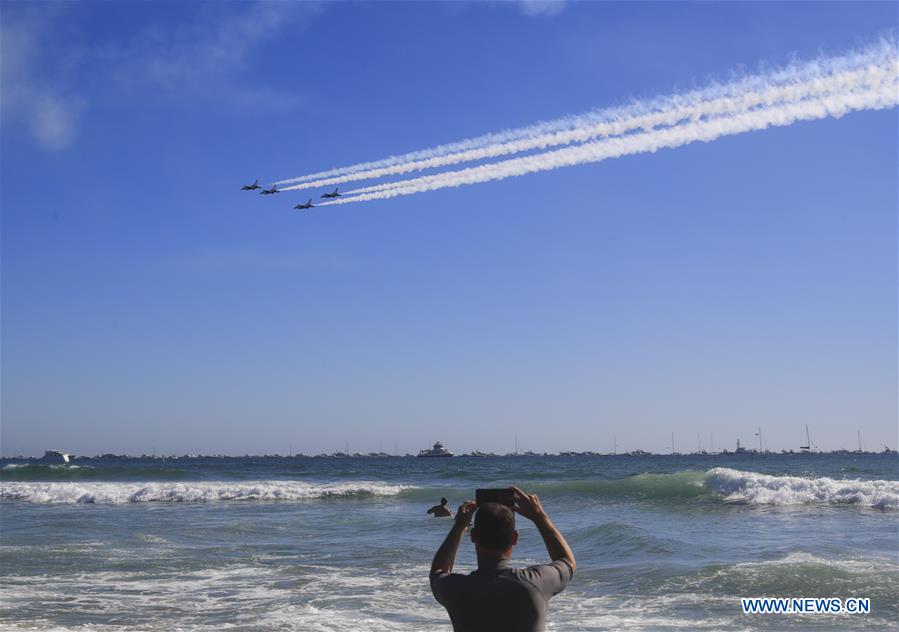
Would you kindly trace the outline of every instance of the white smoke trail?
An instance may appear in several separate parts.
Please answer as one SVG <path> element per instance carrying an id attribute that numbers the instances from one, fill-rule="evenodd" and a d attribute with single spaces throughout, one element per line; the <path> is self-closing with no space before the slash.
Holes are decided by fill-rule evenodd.
<path id="1" fill-rule="evenodd" d="M 824 79 L 820 79 L 792 86 L 768 90 L 760 93 L 752 93 L 740 99 L 730 98 L 712 101 L 689 108 L 684 108 L 672 113 L 670 119 L 663 122 L 669 127 L 688 122 L 711 120 L 752 110 L 758 107 L 770 107 L 774 105 L 806 100 L 811 98 L 856 91 L 862 86 L 874 87 L 891 80 L 896 75 L 895 70 L 885 66 L 878 65 Z M 597 126 L 565 133 L 566 143 L 545 143 L 549 146 L 556 144 L 570 144 L 587 140 L 602 136 L 607 137 L 620 136 L 620 134 L 596 134 Z M 357 189 L 347 194 L 368 193 L 405 186 L 394 181 Z M 651 124 L 643 125 L 648 117 L 638 117 L 633 127 L 647 131 L 654 129 L 657 125 Z M 481 151 L 485 153 L 500 149 L 488 147 Z M 649 118 L 658 119 L 662 117 L 655 115 Z M 538 142 L 544 139 L 531 139 Z"/>
<path id="2" fill-rule="evenodd" d="M 719 115 L 843 89 L 843 84 L 853 82 L 859 73 L 881 70 L 885 61 L 895 57 L 895 44 L 885 39 L 859 52 L 800 64 L 794 64 L 784 69 L 690 92 L 631 104 L 625 107 L 608 109 L 467 140 L 386 159 L 280 181 L 279 185 L 303 182 L 283 189 L 290 190 L 328 186 L 363 179 L 375 178 L 556 146 L 582 142 L 599 137 L 612 136 L 662 125 L 672 125 L 685 119 Z"/>
<path id="3" fill-rule="evenodd" d="M 861 76 L 869 79 L 872 73 L 884 73 L 888 71 L 878 67 L 870 67 L 823 78 L 816 78 L 792 85 L 771 87 L 759 92 L 752 92 L 735 97 L 728 96 L 684 106 L 674 107 L 668 110 L 585 126 L 561 132 L 550 133 L 452 154 L 359 172 L 348 175 L 304 183 L 285 188 L 284 191 L 323 187 L 364 179 L 370 179 L 508 155 L 536 149 L 543 150 L 550 147 L 574 144 L 597 138 L 618 136 L 640 130 L 648 130 L 658 127 L 675 125 L 686 120 L 697 120 L 708 117 L 714 117 L 781 103 L 842 91 L 856 83 Z"/>
<path id="4" fill-rule="evenodd" d="M 377 178 L 524 152 L 535 149 L 542 150 L 550 147 L 574 144 L 597 138 L 617 136 L 639 130 L 648 130 L 658 127 L 675 125 L 686 120 L 697 120 L 810 97 L 842 91 L 856 83 L 860 77 L 869 77 L 873 73 L 885 73 L 884 68 L 870 67 L 823 78 L 817 78 L 792 85 L 771 87 L 759 92 L 754 91 L 737 97 L 728 96 L 684 106 L 674 107 L 668 110 L 585 126 L 561 132 L 555 132 L 437 157 L 414 161 L 286 187 L 283 191 L 327 187 L 357 180 Z"/>
<path id="5" fill-rule="evenodd" d="M 773 126 L 785 126 L 800 121 L 842 116 L 850 111 L 883 109 L 896 106 L 899 101 L 899 83 L 896 76 L 899 66 L 895 60 L 892 65 L 892 78 L 875 86 L 860 86 L 859 90 L 765 108 L 709 120 L 704 120 L 617 138 L 610 139 L 474 167 L 391 183 L 374 192 L 349 192 L 353 196 L 326 203 L 320 206 L 389 198 L 443 188 L 483 182 L 575 165 L 601 161 L 606 159 L 676 147 L 698 141 L 709 142 L 720 137 L 764 129 Z"/>

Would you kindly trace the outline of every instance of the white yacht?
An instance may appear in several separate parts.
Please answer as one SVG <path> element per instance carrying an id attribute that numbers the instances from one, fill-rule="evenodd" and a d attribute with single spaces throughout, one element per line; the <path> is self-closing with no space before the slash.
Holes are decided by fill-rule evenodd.
<path id="1" fill-rule="evenodd" d="M 63 464 L 69 464 L 70 460 L 70 455 L 60 451 L 56 450 L 46 450 L 42 460 L 54 463 Z"/>
<path id="2" fill-rule="evenodd" d="M 442 443 L 438 441 L 433 446 L 431 449 L 421 450 L 418 455 L 418 457 L 450 457 L 455 456 L 445 448 Z"/>

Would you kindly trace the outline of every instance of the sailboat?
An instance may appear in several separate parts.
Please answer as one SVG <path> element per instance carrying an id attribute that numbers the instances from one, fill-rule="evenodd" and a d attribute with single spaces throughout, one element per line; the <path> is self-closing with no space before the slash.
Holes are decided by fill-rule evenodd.
<path id="1" fill-rule="evenodd" d="M 807 423 L 805 426 L 807 438 L 806 446 L 800 446 L 800 453 L 809 453 L 812 451 L 809 431 Z"/>

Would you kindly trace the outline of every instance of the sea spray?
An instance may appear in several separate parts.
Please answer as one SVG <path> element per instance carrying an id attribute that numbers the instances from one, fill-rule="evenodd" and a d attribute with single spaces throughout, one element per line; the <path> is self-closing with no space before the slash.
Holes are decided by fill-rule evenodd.
<path id="1" fill-rule="evenodd" d="M 858 480 L 838 480 L 826 477 L 808 478 L 793 476 L 777 476 L 743 471 L 727 468 L 714 468 L 708 472 L 703 485 L 718 494 L 726 501 L 760 505 L 845 504 L 891 509 L 899 508 L 899 481 L 877 480 L 866 481 Z"/>

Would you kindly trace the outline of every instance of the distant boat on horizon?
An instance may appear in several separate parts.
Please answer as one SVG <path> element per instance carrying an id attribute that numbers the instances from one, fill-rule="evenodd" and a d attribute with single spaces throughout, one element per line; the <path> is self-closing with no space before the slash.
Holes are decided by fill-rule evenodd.
<path id="1" fill-rule="evenodd" d="M 799 447 L 801 453 L 812 453 L 812 443 L 810 439 L 810 435 L 809 431 L 808 424 L 805 424 L 806 433 L 807 437 L 806 445 Z"/>
<path id="2" fill-rule="evenodd" d="M 424 449 L 419 452 L 418 457 L 428 458 L 439 457 L 454 457 L 453 453 L 449 452 L 441 442 L 437 441 L 431 449 Z"/>
<path id="3" fill-rule="evenodd" d="M 56 450 L 46 450 L 42 459 L 42 460 L 54 463 L 69 464 L 70 460 L 70 455 L 66 453 Z"/>

